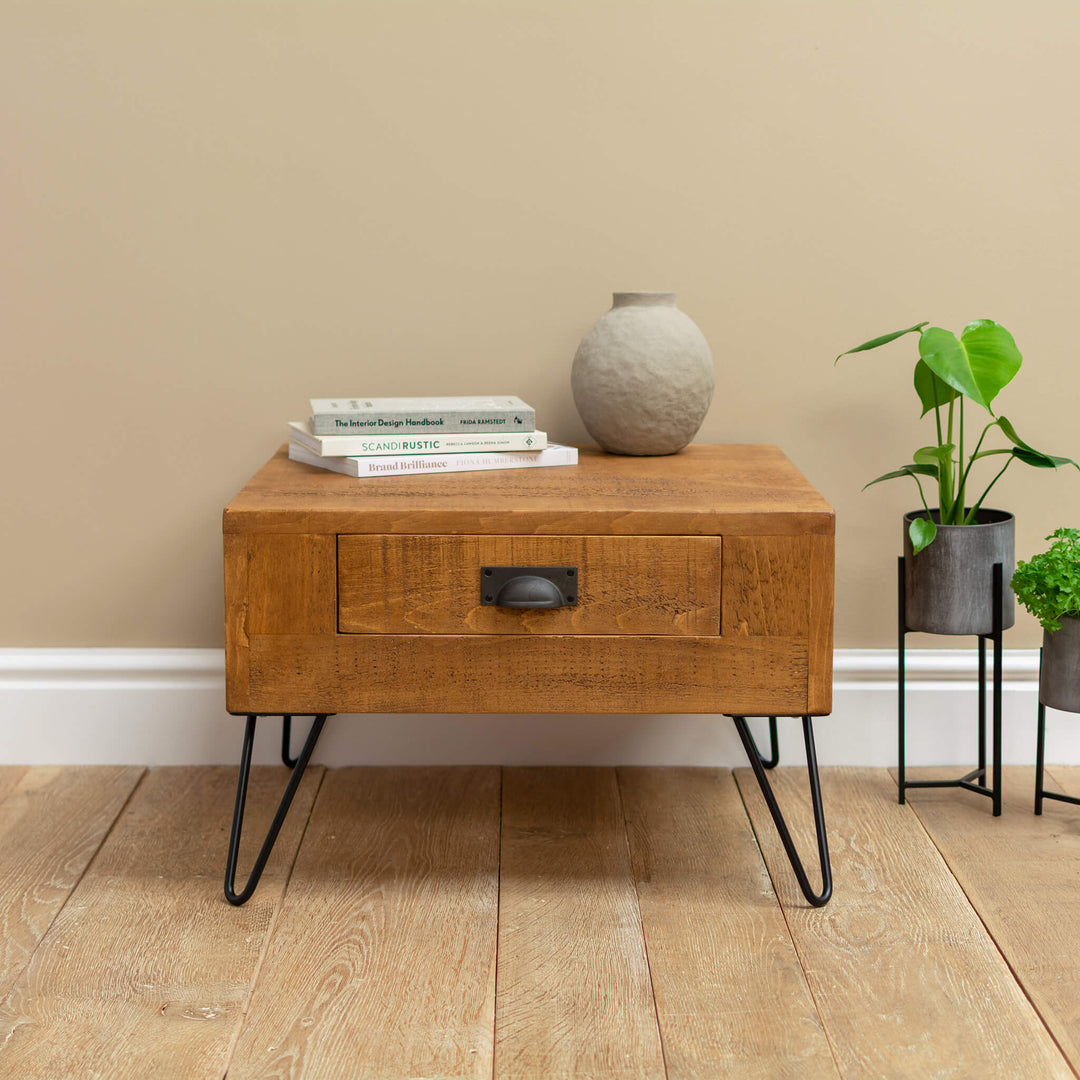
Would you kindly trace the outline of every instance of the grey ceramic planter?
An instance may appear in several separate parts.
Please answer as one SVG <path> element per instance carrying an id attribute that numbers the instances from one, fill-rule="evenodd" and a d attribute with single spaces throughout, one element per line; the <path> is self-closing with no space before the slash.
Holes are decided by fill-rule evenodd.
<path id="1" fill-rule="evenodd" d="M 909 524 L 916 516 L 925 516 L 925 511 L 914 511 L 904 515 L 905 595 L 905 617 L 908 630 L 951 635 L 991 634 L 993 630 L 993 564 L 1000 561 L 1003 566 L 1003 630 L 1015 623 L 1015 596 L 1009 585 L 1015 564 L 1015 520 L 1012 514 L 997 510 L 979 510 L 974 525 L 939 525 L 934 542 L 916 556 L 908 531 Z M 938 510 L 932 510 L 932 518 L 938 522 Z"/>
<path id="2" fill-rule="evenodd" d="M 1064 615 L 1061 619 L 1061 629 L 1052 633 L 1044 631 L 1040 680 L 1040 703 L 1054 709 L 1080 713 L 1080 619 Z"/>

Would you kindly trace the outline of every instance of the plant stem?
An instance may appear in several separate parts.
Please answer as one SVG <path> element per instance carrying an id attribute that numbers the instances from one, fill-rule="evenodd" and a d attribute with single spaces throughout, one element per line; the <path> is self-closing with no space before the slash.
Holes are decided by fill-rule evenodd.
<path id="1" fill-rule="evenodd" d="M 955 523 L 963 513 L 964 507 L 965 478 L 962 468 L 964 457 L 964 412 L 963 397 L 961 397 L 959 412 L 959 431 L 957 464 L 958 482 L 953 519 Z"/>
<path id="2" fill-rule="evenodd" d="M 1015 458 L 1015 456 L 1010 454 L 1005 465 L 993 479 L 984 491 L 977 502 L 971 509 L 964 519 L 963 524 L 968 525 L 972 524 L 976 515 L 987 495 L 996 482 L 1003 474 Z"/>
<path id="3" fill-rule="evenodd" d="M 990 428 L 997 425 L 997 421 L 993 421 L 984 427 L 975 448 L 961 477 L 961 485 L 965 487 L 969 473 L 978 455 L 986 435 Z"/>
<path id="4" fill-rule="evenodd" d="M 941 460 L 939 467 L 939 510 L 941 523 L 950 523 L 953 512 L 952 471 L 951 458 L 948 464 Z M 947 443 L 952 445 L 953 437 L 954 400 L 949 401 L 947 428 Z"/>
<path id="5" fill-rule="evenodd" d="M 932 384 L 935 405 L 934 409 L 937 437 L 937 443 L 939 447 L 943 445 L 941 420 L 940 413 L 940 403 L 938 400 L 937 383 L 935 380 Z M 938 465 L 939 471 L 939 510 L 941 509 L 942 497 L 942 491 L 941 474 L 943 467 L 943 463 L 939 461 Z M 929 509 L 927 508 L 928 520 L 929 518 Z M 920 494 L 922 494 L 921 483 L 920 485 Z M 925 506 L 926 502 L 924 497 L 923 501 Z"/>
<path id="6" fill-rule="evenodd" d="M 911 474 L 916 483 L 919 490 L 920 496 L 928 521 L 932 521 L 932 515 L 918 476 L 914 474 Z"/>

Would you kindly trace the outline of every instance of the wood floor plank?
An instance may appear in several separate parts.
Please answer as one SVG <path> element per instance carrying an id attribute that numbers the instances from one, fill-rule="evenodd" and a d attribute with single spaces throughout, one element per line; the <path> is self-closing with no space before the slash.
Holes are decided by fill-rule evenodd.
<path id="1" fill-rule="evenodd" d="M 664 1068 L 642 930 L 615 770 L 594 768 L 508 768 L 504 775 L 495 1067 L 495 1080 L 560 1080 L 564 1078 L 662 1078 Z"/>
<path id="2" fill-rule="evenodd" d="M 1075 1068 L 1080 1072 L 1080 957 L 1076 946 L 1080 933 L 1080 807 L 1046 799 L 1041 817 L 1033 814 L 1035 769 L 1009 766 L 1003 770 L 1003 813 L 996 819 L 990 815 L 987 800 L 954 791 L 923 789 L 907 793 L 910 803 L 1058 1043 Z M 1080 769 L 1049 768 L 1046 787 L 1080 797 Z M 920 778 L 935 778 L 921 769 Z"/>
<path id="3" fill-rule="evenodd" d="M 498 888 L 500 770 L 496 767 L 472 768 L 349 768 L 332 771 L 324 783 L 253 998 L 250 1013 L 229 1069 L 229 1080 L 283 1078 L 476 1078 L 492 1076 Z"/>
<path id="4" fill-rule="evenodd" d="M 1053 791 L 1076 798 L 1080 798 L 1080 766 L 1056 765 L 1050 765 L 1045 767 L 1044 776 L 1044 791 Z M 1058 803 L 1063 810 L 1066 805 L 1072 805 L 1072 817 L 1080 821 L 1080 806 Z M 1030 783 L 1032 795 L 1030 799 L 1032 810 L 1034 806 L 1034 772 L 1032 772 Z M 1048 804 L 1044 799 L 1044 812 Z M 1014 769 L 1013 773 L 1021 770 Z M 1065 817 L 1070 816 L 1066 812 Z"/>
<path id="5" fill-rule="evenodd" d="M 864 1077 L 919 1078 L 972 1076 L 1070 1078 L 1074 1075 L 910 806 L 898 806 L 895 783 L 885 770 L 871 769 L 822 769 L 822 790 L 834 869 L 835 894 L 826 909 L 810 909 L 798 888 L 751 771 L 736 773 L 827 1033 L 845 1080 Z M 815 852 L 805 769 L 779 769 L 770 774 L 798 847 L 802 852 Z M 991 830 L 993 820 L 983 807 L 983 826 Z"/>
<path id="6" fill-rule="evenodd" d="M 161 768 L 148 772 L 0 1009 L 0 1076 L 32 1080 L 55 1080 L 59 1077 L 176 1080 L 221 1079 L 264 946 L 322 771 L 312 768 L 306 775 L 255 896 L 243 908 L 232 908 L 223 898 L 222 881 L 236 777 L 235 768 Z M 248 866 L 280 796 L 287 773 L 282 767 L 252 770 L 242 868 Z"/>
<path id="7" fill-rule="evenodd" d="M 142 767 L 35 767 L 0 770 L 0 999 L 8 994 L 78 881 L 142 775 Z"/>
<path id="8" fill-rule="evenodd" d="M 838 1078 L 839 1074 L 731 772 L 727 769 L 623 768 L 618 771 L 667 1071 L 668 1080 L 717 1080 L 724 1077 L 764 1080 Z"/>
<path id="9" fill-rule="evenodd" d="M 17 786 L 28 770 L 29 766 L 2 766 L 0 770 L 0 800 L 6 798 Z"/>

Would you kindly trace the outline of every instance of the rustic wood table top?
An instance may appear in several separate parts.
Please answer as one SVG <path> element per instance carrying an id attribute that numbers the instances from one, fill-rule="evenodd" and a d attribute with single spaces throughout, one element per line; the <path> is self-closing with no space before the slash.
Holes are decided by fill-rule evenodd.
<path id="1" fill-rule="evenodd" d="M 691 445 L 678 454 L 659 457 L 633 457 L 608 454 L 594 447 L 581 447 L 577 466 L 382 477 L 358 479 L 290 461 L 283 446 L 224 509 L 224 532 L 466 532 L 731 535 L 833 535 L 833 509 L 777 447 L 770 445 Z"/>

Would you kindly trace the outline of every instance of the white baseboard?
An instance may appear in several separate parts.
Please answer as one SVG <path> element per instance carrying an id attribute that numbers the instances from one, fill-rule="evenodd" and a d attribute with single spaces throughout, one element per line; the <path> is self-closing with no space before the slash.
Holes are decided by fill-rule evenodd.
<path id="1" fill-rule="evenodd" d="M 238 760 L 244 720 L 224 713 L 224 652 L 212 649 L 0 649 L 0 764 L 235 764 Z M 731 723 L 717 716 L 403 715 L 336 716 L 329 721 L 313 759 L 331 766 L 354 764 L 585 764 L 744 765 L 746 760 Z M 896 765 L 897 658 L 895 650 L 839 650 L 835 653 L 833 714 L 814 723 L 821 765 Z M 976 650 L 909 650 L 906 657 L 907 764 L 971 764 L 976 756 Z M 1003 665 L 1004 763 L 1032 764 L 1035 756 L 1038 650 L 1005 650 Z M 1080 764 L 1080 716 L 1048 711 L 1047 762 Z M 804 762 L 800 724 L 787 718 L 780 721 L 782 764 Z M 280 725 L 263 720 L 254 760 L 260 764 L 278 761 Z M 306 721 L 297 720 L 296 742 L 306 729 Z"/>

